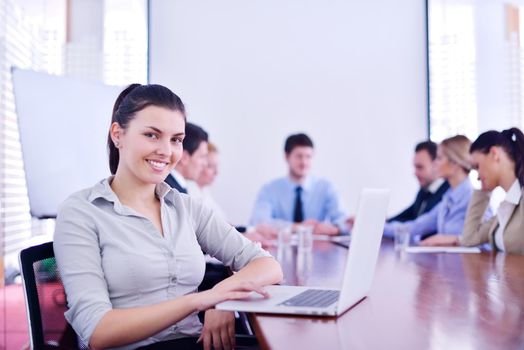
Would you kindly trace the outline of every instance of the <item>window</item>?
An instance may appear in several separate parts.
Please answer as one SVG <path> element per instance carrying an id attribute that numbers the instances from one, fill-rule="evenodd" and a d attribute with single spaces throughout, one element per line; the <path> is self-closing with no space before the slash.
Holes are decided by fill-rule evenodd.
<path id="1" fill-rule="evenodd" d="M 439 141 L 450 136 L 461 133 L 473 138 L 477 131 L 476 72 L 474 9 L 472 1 L 461 1 L 451 2 L 439 0 L 429 2 L 429 55 L 430 77 L 430 113 L 431 139 Z"/>
<path id="2" fill-rule="evenodd" d="M 521 11 L 523 1 L 439 0 L 429 0 L 428 5 L 429 48 L 430 130 L 430 137 L 436 141 L 458 134 L 463 134 L 474 140 L 480 133 L 492 129 L 501 130 L 514 126 L 524 129 L 524 21 Z M 491 197 L 491 206 L 495 209 L 504 197 L 504 192 L 498 188 Z M 470 177 L 478 188 L 477 174 L 473 171 Z"/>
<path id="3" fill-rule="evenodd" d="M 111 85 L 125 85 L 136 82 L 147 83 L 147 0 L 98 0 L 94 1 L 62 0 L 0 0 L 0 130 L 1 134 L 0 149 L 0 234 L 1 248 L 0 261 L 7 267 L 17 267 L 17 252 L 25 246 L 32 237 L 41 233 L 52 233 L 53 223 L 48 220 L 31 219 L 15 107 L 11 75 L 11 67 L 30 69 L 57 75 L 66 75 L 86 79 L 95 79 Z"/>
<path id="4" fill-rule="evenodd" d="M 482 132 L 491 129 L 501 130 L 513 126 L 524 128 L 524 83 L 523 22 L 520 1 L 438 0 L 429 0 L 428 5 L 429 37 L 430 103 L 430 135 L 435 141 L 460 133 L 474 139 Z"/>

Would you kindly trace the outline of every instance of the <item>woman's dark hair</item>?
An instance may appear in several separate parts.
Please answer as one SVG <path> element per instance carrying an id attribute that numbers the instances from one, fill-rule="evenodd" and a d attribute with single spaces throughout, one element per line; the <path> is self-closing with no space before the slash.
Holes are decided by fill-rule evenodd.
<path id="1" fill-rule="evenodd" d="M 166 87 L 159 85 L 152 84 L 150 85 L 132 84 L 123 90 L 117 98 L 114 105 L 112 114 L 111 125 L 116 121 L 122 129 L 126 129 L 130 121 L 134 118 L 135 114 L 149 106 L 153 106 L 162 107 L 174 111 L 178 111 L 182 113 L 185 120 L 185 106 L 179 97 Z M 108 136 L 107 144 L 109 156 L 109 163 L 111 174 L 116 174 L 119 161 L 119 152 L 112 140 L 109 131 Z"/>
<path id="2" fill-rule="evenodd" d="M 482 133 L 472 144 L 470 148 L 470 153 L 477 152 L 488 154 L 492 146 L 499 146 L 504 150 L 515 164 L 515 174 L 519 181 L 522 187 L 524 184 L 524 134 L 517 128 L 513 127 L 513 128 L 508 129 L 501 132 L 492 130 Z"/>

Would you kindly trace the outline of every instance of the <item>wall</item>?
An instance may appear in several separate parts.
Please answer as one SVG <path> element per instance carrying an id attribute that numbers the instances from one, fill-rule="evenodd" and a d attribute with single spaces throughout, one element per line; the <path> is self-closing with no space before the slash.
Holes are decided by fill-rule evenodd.
<path id="1" fill-rule="evenodd" d="M 397 211 L 413 200 L 417 187 L 412 171 L 411 161 L 414 144 L 427 136 L 425 1 L 413 0 L 358 2 L 308 0 L 270 1 L 166 1 L 150 0 L 150 81 L 167 85 L 185 100 L 189 113 L 189 120 L 205 127 L 221 151 L 221 172 L 212 191 L 232 222 L 241 223 L 247 220 L 257 193 L 263 183 L 286 172 L 283 154 L 283 141 L 288 134 L 301 131 L 310 134 L 316 145 L 314 173 L 332 180 L 345 200 L 349 211 L 354 213 L 358 192 L 364 185 L 392 188 L 390 212 Z"/>

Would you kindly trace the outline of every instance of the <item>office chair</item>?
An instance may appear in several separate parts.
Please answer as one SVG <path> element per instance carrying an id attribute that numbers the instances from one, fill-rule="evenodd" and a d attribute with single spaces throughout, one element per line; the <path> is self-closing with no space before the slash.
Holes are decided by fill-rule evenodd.
<path id="1" fill-rule="evenodd" d="M 42 244 L 21 250 L 19 257 L 19 262 L 21 270 L 26 307 L 27 316 L 29 327 L 31 349 L 60 349 L 64 350 L 81 349 L 89 349 L 85 345 L 79 344 L 77 335 L 64 317 L 64 313 L 67 309 L 67 303 L 64 289 L 56 265 L 52 242 Z"/>
<path id="2" fill-rule="evenodd" d="M 56 264 L 52 242 L 26 248 L 20 252 L 19 261 L 22 277 L 30 336 L 31 349 L 36 350 L 84 350 L 88 350 L 88 346 L 80 342 L 76 334 L 64 317 L 64 313 L 67 309 L 66 296 Z M 237 349 L 259 349 L 256 339 L 252 334 L 251 328 L 245 315 L 241 315 L 240 320 L 242 326 L 247 328 L 247 334 L 237 335 Z"/>

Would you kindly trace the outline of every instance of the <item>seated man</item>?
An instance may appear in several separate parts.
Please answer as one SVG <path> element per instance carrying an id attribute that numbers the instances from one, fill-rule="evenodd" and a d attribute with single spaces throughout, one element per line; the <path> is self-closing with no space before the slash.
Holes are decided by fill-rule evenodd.
<path id="1" fill-rule="evenodd" d="M 437 177 L 437 170 L 435 161 L 437 152 L 437 145 L 433 142 L 428 140 L 417 144 L 415 150 L 414 161 L 415 175 L 420 185 L 420 188 L 413 204 L 400 213 L 388 220 L 388 222 L 396 221 L 401 222 L 411 221 L 423 214 L 430 211 L 434 207 L 441 201 L 443 195 L 449 188 L 448 182 L 442 179 Z"/>
<path id="2" fill-rule="evenodd" d="M 346 216 L 340 207 L 339 199 L 333 186 L 329 181 L 309 175 L 313 154 L 313 142 L 306 134 L 296 134 L 288 137 L 285 143 L 285 157 L 289 171 L 288 176 L 277 179 L 265 185 L 260 191 L 254 207 L 251 219 L 251 225 L 269 224 L 273 221 L 283 220 L 294 223 L 314 226 L 313 233 L 334 235 L 347 231 L 345 222 Z"/>
<path id="3" fill-rule="evenodd" d="M 198 195 L 198 187 L 195 182 L 207 164 L 208 146 L 208 134 L 200 127 L 191 123 L 187 123 L 185 129 L 185 137 L 183 143 L 183 151 L 182 156 L 177 164 L 164 181 L 175 189 L 182 193 Z"/>

